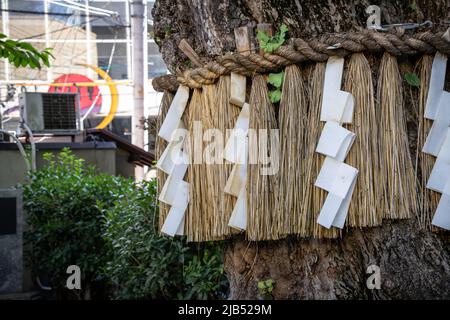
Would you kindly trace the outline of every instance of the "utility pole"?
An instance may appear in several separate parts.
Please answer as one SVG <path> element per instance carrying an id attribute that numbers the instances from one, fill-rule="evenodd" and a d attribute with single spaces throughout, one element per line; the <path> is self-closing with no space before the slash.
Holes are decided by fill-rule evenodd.
<path id="1" fill-rule="evenodd" d="M 132 123 L 132 143 L 140 148 L 144 148 L 144 122 L 145 84 L 147 76 L 144 72 L 145 68 L 144 67 L 144 44 L 147 37 L 145 24 L 147 23 L 146 19 L 147 11 L 146 5 L 148 0 L 131 0 L 131 28 L 132 50 L 132 73 L 134 100 Z M 135 172 L 136 180 L 142 180 L 144 177 L 144 168 L 136 165 Z"/>

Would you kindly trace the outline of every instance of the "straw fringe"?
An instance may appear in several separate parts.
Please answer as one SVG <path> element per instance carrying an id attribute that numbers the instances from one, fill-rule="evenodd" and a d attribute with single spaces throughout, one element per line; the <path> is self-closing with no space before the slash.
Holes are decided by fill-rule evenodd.
<path id="1" fill-rule="evenodd" d="M 254 137 L 251 132 L 261 133 L 260 129 L 276 129 L 277 127 L 274 108 L 269 99 L 268 94 L 267 83 L 262 75 L 254 75 L 253 80 L 249 103 L 250 107 L 249 157 L 249 161 L 247 177 L 248 193 L 248 201 L 247 238 L 254 241 L 265 240 L 274 240 L 279 238 L 282 230 L 281 219 L 276 211 L 278 198 L 278 179 L 277 174 L 273 175 L 263 175 L 261 170 L 268 167 L 259 161 L 252 164 L 251 158 L 260 155 L 264 156 L 279 155 L 278 148 L 274 149 L 270 142 L 271 132 L 268 132 L 268 137 L 267 141 L 263 141 Z"/>
<path id="2" fill-rule="evenodd" d="M 190 141 L 188 150 L 190 155 L 191 161 L 188 171 L 188 177 L 190 185 L 190 197 L 188 225 L 187 231 L 188 235 L 188 241 L 198 242 L 223 239 L 226 234 L 226 225 L 224 226 L 225 231 L 221 232 L 217 228 L 223 226 L 225 211 L 223 189 L 226 181 L 225 176 L 224 167 L 221 163 L 223 157 L 221 152 L 224 141 L 217 140 L 220 136 L 218 131 L 213 132 L 213 135 L 209 137 L 211 141 L 203 141 L 205 132 L 211 129 L 221 129 L 225 122 L 229 123 L 228 118 L 223 119 L 225 112 L 219 112 L 223 106 L 218 100 L 218 87 L 215 85 L 205 85 L 201 89 L 195 89 L 189 105 L 189 125 Z M 214 163 L 207 163 L 205 156 L 210 153 L 214 159 Z M 202 125 L 202 130 L 198 132 L 193 128 L 196 122 Z M 231 214 L 231 203 L 226 210 Z M 226 79 L 225 82 L 224 86 L 228 85 Z M 195 161 L 195 157 L 201 162 Z"/>
<path id="3" fill-rule="evenodd" d="M 301 71 L 297 65 L 286 66 L 283 87 L 279 110 L 280 136 L 280 166 L 279 177 L 278 216 L 282 219 L 280 234 L 284 235 L 293 234 L 297 234 L 301 236 L 307 236 L 311 235 L 311 228 L 309 225 L 312 219 L 310 210 L 305 211 L 303 208 L 304 202 L 303 196 L 305 192 L 304 189 L 309 186 L 305 180 L 305 170 L 306 154 L 305 133 L 306 118 L 308 106 L 306 100 L 306 90 Z"/>
<path id="4" fill-rule="evenodd" d="M 395 219 L 400 219 L 409 218 L 418 211 L 418 204 L 416 184 L 416 179 L 410 153 L 407 135 L 402 92 L 402 82 L 396 58 L 386 52 L 381 60 L 378 83 L 377 98 L 379 105 L 377 109 L 379 112 L 378 116 L 380 127 L 381 160 L 381 184 L 384 189 L 384 200 L 383 204 L 384 208 L 384 218 Z"/>
<path id="5" fill-rule="evenodd" d="M 204 237 L 201 241 L 218 240 L 223 237 L 215 237 L 214 232 L 214 226 L 218 225 L 220 221 L 219 217 L 223 214 L 222 207 L 223 191 L 220 184 L 220 177 L 222 164 L 214 163 L 205 163 L 206 173 L 204 177 L 206 180 L 206 187 L 203 194 L 203 201 L 204 209 L 203 213 L 206 223 L 202 225 Z M 204 85 L 202 88 L 202 118 L 203 132 L 212 129 L 217 129 L 219 124 L 218 117 L 224 113 L 219 111 L 217 100 L 217 85 Z M 214 149 L 213 157 L 217 156 L 217 151 L 219 153 L 217 161 L 223 161 L 222 151 L 223 149 L 223 141 L 217 141 L 217 136 L 213 136 L 210 142 L 205 141 L 203 151 L 206 157 L 208 147 L 209 149 L 215 142 L 218 149 Z"/>
<path id="6" fill-rule="evenodd" d="M 167 142 L 158 135 L 159 130 L 166 116 L 168 110 L 173 99 L 173 94 L 168 91 L 165 91 L 162 98 L 159 110 L 159 112 L 156 124 L 156 132 L 155 151 L 155 155 L 156 159 L 159 159 L 167 146 Z M 169 206 L 164 203 L 159 201 L 159 229 L 160 231 L 166 218 L 169 210 Z M 157 182 L 157 193 L 159 196 L 167 178 L 167 174 L 162 171 L 158 169 L 156 174 Z"/>
<path id="7" fill-rule="evenodd" d="M 218 165 L 216 171 L 217 175 L 218 199 L 218 214 L 213 227 L 213 238 L 222 238 L 238 231 L 227 226 L 237 199 L 223 191 L 228 178 L 234 165 L 224 160 L 224 165 Z M 230 130 L 233 129 L 240 112 L 240 108 L 237 107 L 229 102 L 230 94 L 230 76 L 221 76 L 217 85 L 217 99 L 216 97 L 217 108 L 215 117 L 217 121 L 217 127 L 223 135 L 223 147 L 228 140 Z"/>
<path id="8" fill-rule="evenodd" d="M 418 100 L 418 104 L 419 108 L 418 113 L 418 136 L 416 156 L 416 168 L 420 168 L 420 182 L 421 198 L 420 211 L 417 215 L 419 226 L 424 229 L 432 230 L 431 221 L 440 199 L 440 195 L 439 193 L 426 188 L 427 181 L 431 173 L 435 160 L 433 156 L 423 153 L 422 150 L 433 121 L 424 118 L 425 109 L 431 75 L 433 56 L 429 55 L 424 55 L 419 61 L 416 67 L 419 69 L 419 77 L 421 81 Z"/>
<path id="9" fill-rule="evenodd" d="M 194 122 L 197 121 L 201 122 L 202 120 L 203 104 L 202 93 L 201 89 L 194 89 L 188 108 L 189 128 L 189 141 L 187 141 L 187 149 L 190 159 L 190 163 L 188 169 L 188 181 L 190 185 L 189 192 L 189 209 L 185 219 L 186 231 L 188 241 L 201 241 L 207 237 L 204 232 L 205 226 L 208 222 L 207 217 L 205 214 L 205 204 L 209 202 L 206 192 L 207 187 L 205 177 L 206 169 L 203 161 L 199 164 L 194 162 L 194 158 L 200 156 L 195 154 L 195 153 L 200 146 L 196 146 L 197 142 L 194 135 Z M 200 132 L 202 138 L 204 132 Z"/>
<path id="10" fill-rule="evenodd" d="M 347 126 L 356 134 L 356 139 L 346 159 L 346 163 L 358 169 L 359 173 L 349 209 L 347 221 L 347 226 L 358 227 L 371 227 L 379 225 L 382 223 L 383 214 L 382 210 L 376 210 L 382 198 L 382 190 L 380 187 L 380 177 L 379 158 L 381 146 L 378 142 L 378 125 L 376 119 L 375 101 L 372 74 L 369 63 L 363 53 L 356 53 L 349 58 L 344 83 L 344 90 L 350 92 L 353 96 L 355 100 L 355 106 L 352 124 Z"/>
<path id="11" fill-rule="evenodd" d="M 259 135 L 261 129 L 269 129 L 266 142 L 251 134 L 249 138 L 249 159 L 257 157 L 258 162 L 249 162 L 247 176 L 248 195 L 247 220 L 247 238 L 252 241 L 275 240 L 290 234 L 295 234 L 302 237 L 327 238 L 338 238 L 342 231 L 335 228 L 327 229 L 315 223 L 328 193 L 313 186 L 325 158 L 314 151 L 323 127 L 320 118 L 323 84 L 326 64 L 321 62 L 315 65 L 306 84 L 300 68 L 294 64 L 286 68 L 279 113 L 280 131 L 280 145 L 273 145 L 270 129 L 277 129 L 276 113 L 268 97 L 267 84 L 263 75 L 254 75 L 250 96 L 250 128 Z M 374 97 L 374 86 L 370 66 L 365 56 L 361 52 L 350 56 L 345 74 L 344 89 L 352 93 L 355 99 L 354 120 L 350 127 L 357 137 L 346 162 L 360 170 L 354 195 L 350 206 L 347 225 L 351 227 L 377 226 L 381 224 L 382 218 L 397 219 L 409 218 L 416 212 L 421 227 L 431 229 L 431 218 L 439 199 L 438 194 L 424 188 L 434 163 L 434 158 L 422 153 L 421 149 L 432 123 L 423 118 L 433 57 L 425 55 L 418 64 L 420 76 L 418 143 L 415 167 L 420 168 L 423 200 L 419 200 L 416 190 L 416 178 L 409 148 L 404 111 L 401 79 L 396 58 L 385 53 L 380 63 L 376 104 Z M 229 129 L 233 128 L 240 110 L 229 103 L 230 76 L 221 76 L 217 85 L 205 85 L 200 89 L 194 89 L 187 110 L 182 117 L 190 133 L 185 146 L 191 160 L 186 178 L 190 184 L 190 202 L 186 213 L 185 228 L 188 240 L 197 242 L 223 239 L 234 232 L 227 226 L 236 199 L 222 192 L 232 168 L 231 164 L 206 164 L 202 154 L 196 154 L 194 131 L 194 121 L 201 122 L 203 129 L 200 133 L 201 153 L 219 136 L 214 136 L 211 141 L 203 142 L 203 133 L 209 129 L 217 129 L 223 134 L 221 143 L 224 147 L 228 137 Z M 263 175 L 261 170 L 269 165 L 260 162 L 260 155 L 272 159 L 274 154 L 281 155 L 279 174 Z M 157 125 L 158 131 L 173 98 L 173 94 L 165 93 L 162 100 Z M 156 156 L 160 157 L 167 144 L 163 139 L 156 137 Z M 163 224 L 169 209 L 167 205 L 160 204 L 159 227 Z M 157 175 L 159 193 L 167 176 L 158 170 Z M 194 156 L 203 160 L 200 164 L 194 163 Z"/>
<path id="12" fill-rule="evenodd" d="M 189 101 L 188 104 L 181 118 L 182 121 L 187 131 L 189 129 L 188 124 L 190 123 L 189 118 Z M 185 211 L 184 218 L 184 234 L 185 236 L 188 232 L 188 226 L 186 222 L 189 215 L 189 206 L 188 206 Z M 187 139 L 184 140 L 182 147 L 185 153 L 186 152 L 189 156 L 190 144 L 189 146 L 190 141 L 188 137 Z M 185 175 L 183 180 L 187 182 L 189 181 L 189 172 L 188 174 L 189 166 L 188 169 Z"/>

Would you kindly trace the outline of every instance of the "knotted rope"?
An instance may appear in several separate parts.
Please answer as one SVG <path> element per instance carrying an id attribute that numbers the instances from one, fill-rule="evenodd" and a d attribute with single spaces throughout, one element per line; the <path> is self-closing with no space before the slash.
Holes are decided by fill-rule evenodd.
<path id="1" fill-rule="evenodd" d="M 152 85 L 155 90 L 161 92 L 165 91 L 174 92 L 176 91 L 179 85 L 179 84 L 175 76 L 171 75 L 163 75 L 152 80 Z"/>
<path id="2" fill-rule="evenodd" d="M 238 53 L 228 53 L 208 63 L 203 67 L 181 72 L 176 76 L 167 75 L 153 79 L 152 83 L 155 91 L 175 91 L 179 84 L 185 85 L 192 88 L 199 88 L 205 84 L 212 84 L 222 75 L 227 75 L 232 72 L 247 76 L 251 76 L 257 73 L 264 73 L 275 72 L 289 65 L 307 61 L 320 62 L 326 61 L 329 56 L 345 56 L 359 52 L 365 52 L 376 53 L 385 51 L 394 56 L 425 54 L 432 54 L 438 51 L 444 54 L 450 54 L 450 43 L 443 38 L 443 32 L 432 32 L 428 31 L 415 34 L 405 34 L 404 30 L 391 33 L 380 33 L 374 30 L 363 30 L 363 31 L 326 35 L 307 40 L 300 38 L 290 39 L 287 45 L 280 47 L 272 53 L 264 53 L 263 55 L 252 53 L 245 55 Z"/>

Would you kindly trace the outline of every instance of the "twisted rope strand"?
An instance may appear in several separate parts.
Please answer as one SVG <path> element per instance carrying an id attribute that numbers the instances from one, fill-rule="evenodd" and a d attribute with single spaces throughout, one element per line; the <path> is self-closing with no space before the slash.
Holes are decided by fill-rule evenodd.
<path id="1" fill-rule="evenodd" d="M 233 72 L 249 77 L 257 73 L 265 73 L 277 71 L 289 65 L 307 61 L 322 62 L 327 60 L 329 56 L 346 56 L 353 53 L 364 52 L 377 53 L 385 51 L 394 56 L 422 54 L 432 54 L 438 51 L 444 54 L 450 54 L 450 43 L 443 38 L 443 32 L 432 32 L 428 31 L 414 34 L 405 34 L 403 30 L 397 30 L 393 32 L 381 33 L 374 30 L 363 30 L 358 32 L 322 35 L 321 37 L 307 40 L 302 38 L 290 39 L 286 45 L 279 48 L 272 53 L 265 53 L 261 55 L 253 53 L 248 55 L 236 53 L 228 53 L 208 63 L 203 67 L 180 72 L 176 75 L 167 75 L 153 79 L 152 83 L 155 91 L 175 91 L 179 83 L 194 88 L 199 88 L 205 84 L 214 84 L 221 75 L 227 75 Z"/>

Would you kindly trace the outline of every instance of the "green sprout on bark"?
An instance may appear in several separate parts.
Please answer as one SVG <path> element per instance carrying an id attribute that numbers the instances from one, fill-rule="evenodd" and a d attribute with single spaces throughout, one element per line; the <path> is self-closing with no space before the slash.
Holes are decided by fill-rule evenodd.
<path id="1" fill-rule="evenodd" d="M 278 73 L 270 73 L 268 79 L 268 83 L 274 87 L 274 89 L 269 91 L 269 96 L 272 103 L 276 103 L 280 101 L 281 99 L 281 95 L 284 76 L 284 71 L 282 71 Z"/>
<path id="2" fill-rule="evenodd" d="M 260 30 L 258 30 L 257 37 L 259 44 L 260 48 L 264 50 L 264 52 L 271 53 L 277 49 L 285 42 L 286 38 L 286 34 L 288 30 L 287 26 L 283 23 L 280 27 L 279 31 L 273 36 L 271 36 L 267 35 L 264 31 Z"/>
<path id="3" fill-rule="evenodd" d="M 277 33 L 273 36 L 269 36 L 263 31 L 259 30 L 257 34 L 257 38 L 259 42 L 259 47 L 267 53 L 271 53 L 283 45 L 286 39 L 286 34 L 288 30 L 287 26 L 283 23 Z M 270 73 L 268 79 L 268 83 L 274 87 L 274 89 L 269 91 L 269 96 L 272 103 L 278 103 L 281 99 L 281 93 L 284 76 L 284 71 L 277 73 Z"/>
<path id="4" fill-rule="evenodd" d="M 404 74 L 404 78 L 407 83 L 411 86 L 416 87 L 420 87 L 420 80 L 418 76 L 414 73 L 412 73 L 408 72 Z"/>

